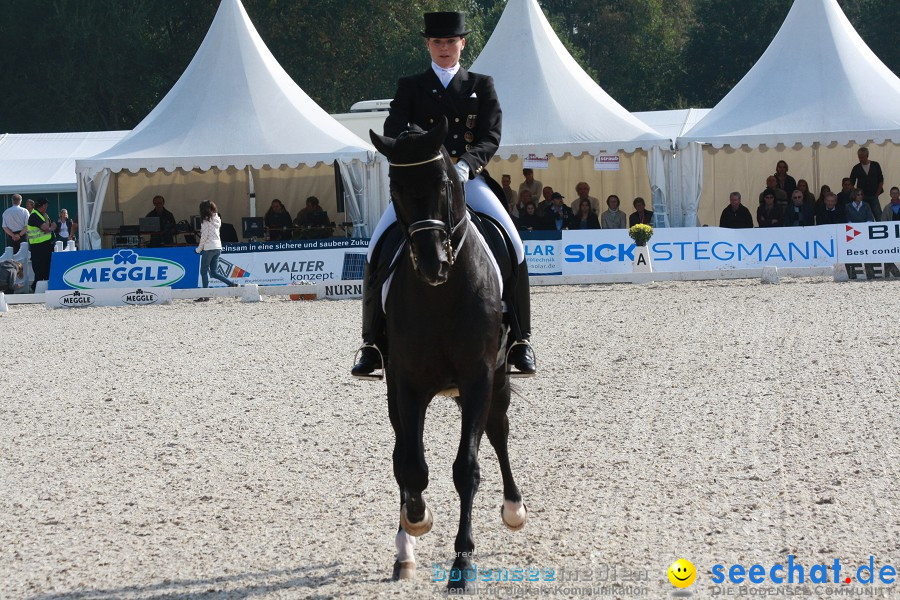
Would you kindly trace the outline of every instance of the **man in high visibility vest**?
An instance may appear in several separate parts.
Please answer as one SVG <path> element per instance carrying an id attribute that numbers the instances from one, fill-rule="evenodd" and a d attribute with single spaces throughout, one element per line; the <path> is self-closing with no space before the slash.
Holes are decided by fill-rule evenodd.
<path id="1" fill-rule="evenodd" d="M 53 243 L 53 237 L 52 232 L 56 229 L 56 225 L 47 216 L 47 208 L 48 202 L 46 198 L 40 198 L 35 202 L 35 207 L 30 214 L 27 226 L 27 234 L 34 275 L 34 280 L 31 287 L 34 293 L 38 281 L 49 280 L 51 258 Z"/>

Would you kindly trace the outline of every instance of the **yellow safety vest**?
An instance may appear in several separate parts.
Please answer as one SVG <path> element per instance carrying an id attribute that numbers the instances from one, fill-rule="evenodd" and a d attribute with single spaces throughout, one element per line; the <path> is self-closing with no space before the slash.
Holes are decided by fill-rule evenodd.
<path id="1" fill-rule="evenodd" d="M 51 241 L 52 233 L 43 231 L 40 227 L 35 227 L 29 224 L 28 224 L 27 228 L 28 244 L 32 245 Z M 47 219 L 44 215 L 35 209 L 33 209 L 31 215 L 37 214 L 46 224 Z"/>

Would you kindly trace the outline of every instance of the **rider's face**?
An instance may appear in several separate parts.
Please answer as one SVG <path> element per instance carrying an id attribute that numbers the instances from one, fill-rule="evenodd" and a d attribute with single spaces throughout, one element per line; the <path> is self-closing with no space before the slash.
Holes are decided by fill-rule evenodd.
<path id="1" fill-rule="evenodd" d="M 466 42 L 465 38 L 457 37 L 449 38 L 427 38 L 426 44 L 432 59 L 439 67 L 447 69 L 451 68 L 459 62 L 461 53 L 464 47 Z"/>

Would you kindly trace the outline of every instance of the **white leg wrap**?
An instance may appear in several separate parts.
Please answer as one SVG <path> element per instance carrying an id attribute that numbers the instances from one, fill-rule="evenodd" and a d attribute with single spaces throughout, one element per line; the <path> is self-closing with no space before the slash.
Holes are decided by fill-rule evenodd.
<path id="1" fill-rule="evenodd" d="M 395 544 L 397 551 L 397 556 L 396 560 L 400 562 L 405 562 L 410 561 L 414 563 L 415 559 L 414 552 L 416 544 L 416 538 L 408 534 L 402 529 L 400 529 L 395 538 Z"/>

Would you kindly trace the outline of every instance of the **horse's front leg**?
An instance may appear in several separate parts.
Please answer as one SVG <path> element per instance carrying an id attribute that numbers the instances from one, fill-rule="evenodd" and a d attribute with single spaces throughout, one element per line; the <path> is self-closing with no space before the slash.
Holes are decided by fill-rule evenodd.
<path id="1" fill-rule="evenodd" d="M 396 473 L 402 486 L 401 497 L 400 525 L 405 532 L 412 536 L 418 537 L 430 531 L 433 523 L 431 513 L 422 497 L 422 493 L 429 483 L 429 472 L 425 460 L 423 439 L 425 415 L 430 398 L 398 382 L 396 393 L 397 400 L 396 408 L 401 430 L 400 442 L 395 450 L 400 458 Z"/>
<path id="2" fill-rule="evenodd" d="M 404 457 L 404 439 L 397 401 L 397 393 L 392 377 L 387 379 L 387 396 L 390 421 L 395 435 L 395 443 L 393 453 L 393 469 L 400 493 L 400 504 L 401 510 L 406 502 L 407 493 L 402 474 L 402 468 Z M 416 538 L 405 532 L 402 526 L 398 526 L 398 530 L 395 537 L 396 557 L 393 569 L 392 580 L 413 578 L 416 570 L 416 562 L 414 553 Z"/>
<path id="3" fill-rule="evenodd" d="M 480 481 L 480 467 L 478 461 L 478 452 L 489 412 L 493 379 L 493 371 L 486 365 L 482 372 L 471 381 L 460 382 L 460 404 L 462 415 L 462 431 L 457 456 L 453 465 L 453 476 L 455 486 L 460 498 L 460 520 L 454 547 L 456 556 L 453 565 L 448 587 L 456 589 L 464 589 L 469 581 L 475 581 L 475 574 L 469 570 L 475 547 L 472 535 L 472 509 L 475 497 Z"/>

